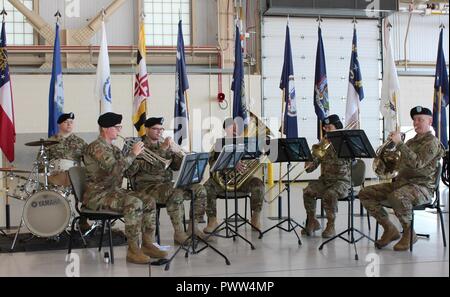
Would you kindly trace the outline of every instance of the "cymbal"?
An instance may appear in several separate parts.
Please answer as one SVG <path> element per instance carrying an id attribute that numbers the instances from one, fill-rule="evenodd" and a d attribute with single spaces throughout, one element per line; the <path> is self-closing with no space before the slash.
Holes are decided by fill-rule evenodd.
<path id="1" fill-rule="evenodd" d="M 0 172 L 6 172 L 23 173 L 28 174 L 32 172 L 28 170 L 23 170 L 11 167 L 7 167 L 3 168 L 0 167 Z"/>
<path id="2" fill-rule="evenodd" d="M 45 147 L 57 144 L 58 143 L 59 143 L 58 141 L 46 140 L 40 139 L 42 140 L 31 142 L 25 143 L 26 146 L 43 146 Z"/>

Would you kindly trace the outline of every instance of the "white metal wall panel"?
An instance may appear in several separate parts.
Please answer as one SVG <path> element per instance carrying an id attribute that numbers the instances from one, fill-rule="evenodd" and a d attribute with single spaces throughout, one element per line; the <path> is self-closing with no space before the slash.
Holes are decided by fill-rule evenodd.
<path id="1" fill-rule="evenodd" d="M 298 114 L 299 133 L 301 137 L 306 137 L 310 146 L 317 142 L 316 133 L 316 117 L 313 105 L 313 97 L 316 53 L 318 40 L 317 31 L 317 22 L 311 18 L 290 18 L 291 42 L 293 54 Z M 380 145 L 380 116 L 379 112 L 380 96 L 380 58 L 379 33 L 378 22 L 374 20 L 360 20 L 357 25 L 359 58 L 362 70 L 363 84 L 365 97 L 361 105 L 361 116 L 362 126 L 375 149 Z M 327 67 L 327 73 L 329 86 L 330 112 L 335 113 L 344 118 L 345 114 L 348 83 L 348 77 L 351 54 L 353 27 L 352 21 L 347 19 L 325 19 L 321 26 L 324 44 Z M 278 131 L 281 124 L 281 91 L 279 87 L 284 54 L 286 18 L 278 17 L 266 17 L 263 21 L 263 30 L 262 47 L 264 116 L 269 119 L 268 123 L 273 131 Z M 306 174 L 300 179 L 314 179 L 318 177 L 319 169 L 311 174 Z M 372 170 L 368 170 L 367 177 L 374 177 Z M 368 168 L 370 169 L 371 160 L 367 160 Z M 278 172 L 274 175 L 278 178 Z"/>
<path id="2" fill-rule="evenodd" d="M 411 20 L 410 30 L 407 42 L 407 60 L 414 62 L 419 62 L 436 63 L 438 43 L 440 30 L 439 28 L 440 24 L 445 24 L 444 35 L 444 41 L 443 46 L 447 64 L 449 59 L 449 16 L 447 15 L 438 16 L 434 15 L 430 16 L 423 16 L 416 14 L 414 14 Z M 395 61 L 404 60 L 404 45 L 409 15 L 405 13 L 398 13 L 388 17 L 393 26 L 392 39 Z"/>

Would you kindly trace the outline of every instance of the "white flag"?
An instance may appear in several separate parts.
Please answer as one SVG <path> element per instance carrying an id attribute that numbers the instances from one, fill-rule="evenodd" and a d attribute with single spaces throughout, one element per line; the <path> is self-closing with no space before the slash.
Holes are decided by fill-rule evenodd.
<path id="1" fill-rule="evenodd" d="M 384 117 L 385 125 L 385 132 L 391 132 L 397 129 L 397 114 L 399 106 L 399 92 L 400 90 L 398 76 L 391 44 L 390 41 L 390 32 L 388 20 L 386 18 L 384 28 L 384 48 L 383 67 L 384 71 L 382 84 L 381 99 L 382 97 L 380 108 L 381 112 Z"/>
<path id="2" fill-rule="evenodd" d="M 95 90 L 95 95 L 96 99 L 100 101 L 100 115 L 112 111 L 111 81 L 110 69 L 107 40 L 105 26 L 104 22 L 102 22 L 102 37 L 97 67 L 97 72 L 96 76 L 97 78 Z"/>

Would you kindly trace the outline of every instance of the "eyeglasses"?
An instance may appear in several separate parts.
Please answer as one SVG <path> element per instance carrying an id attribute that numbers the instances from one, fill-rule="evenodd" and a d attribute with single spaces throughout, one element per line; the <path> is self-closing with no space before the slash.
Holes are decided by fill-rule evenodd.
<path id="1" fill-rule="evenodd" d="M 165 128 L 151 128 L 152 130 L 160 132 L 164 132 L 165 130 Z"/>

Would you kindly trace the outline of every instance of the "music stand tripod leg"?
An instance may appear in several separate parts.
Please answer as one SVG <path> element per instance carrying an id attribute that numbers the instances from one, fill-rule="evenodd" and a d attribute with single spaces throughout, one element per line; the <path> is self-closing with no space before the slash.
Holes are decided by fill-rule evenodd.
<path id="1" fill-rule="evenodd" d="M 275 228 L 278 228 L 286 232 L 290 232 L 294 231 L 295 234 L 298 240 L 298 244 L 302 246 L 302 242 L 298 234 L 295 229 L 299 227 L 304 229 L 304 227 L 291 218 L 291 206 L 290 193 L 291 195 L 290 188 L 290 177 L 289 173 L 291 169 L 290 166 L 291 166 L 290 162 L 288 162 L 287 167 L 287 181 L 286 188 L 288 204 L 288 215 L 286 219 L 282 221 L 261 233 L 260 238 L 266 233 L 270 231 Z M 287 223 L 287 229 L 281 226 L 285 223 Z"/>
<path id="2" fill-rule="evenodd" d="M 191 212 L 191 234 L 186 240 L 175 252 L 172 256 L 167 262 L 165 267 L 165 271 L 168 271 L 170 269 L 170 265 L 172 261 L 175 257 L 181 250 L 181 249 L 185 250 L 185 258 L 188 258 L 189 253 L 196 254 L 209 247 L 218 254 L 224 258 L 226 265 L 230 265 L 230 262 L 226 256 L 207 242 L 195 234 L 195 228 L 194 224 L 195 220 L 194 215 L 194 198 L 195 200 L 194 190 L 189 189 L 191 196 L 191 209 L 190 214 Z M 196 242 L 201 242 L 206 245 L 198 251 L 196 249 Z"/>

